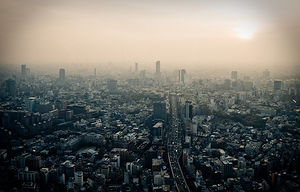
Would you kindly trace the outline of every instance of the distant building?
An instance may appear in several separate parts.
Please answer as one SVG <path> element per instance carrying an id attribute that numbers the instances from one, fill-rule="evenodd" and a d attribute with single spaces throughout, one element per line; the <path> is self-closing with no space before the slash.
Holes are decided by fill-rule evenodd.
<path id="1" fill-rule="evenodd" d="M 116 91 L 117 87 L 117 80 L 112 79 L 108 79 L 110 80 L 107 80 L 107 87 L 109 91 Z"/>
<path id="2" fill-rule="evenodd" d="M 139 72 L 138 71 L 138 63 L 135 63 L 135 73 Z"/>
<path id="3" fill-rule="evenodd" d="M 282 88 L 282 81 L 278 80 L 275 80 L 274 83 L 274 91 L 280 91 Z"/>
<path id="4" fill-rule="evenodd" d="M 180 71 L 179 69 L 179 83 L 180 83 L 184 84 L 185 80 L 185 73 L 186 73 L 185 69 L 181 69 Z"/>
<path id="5" fill-rule="evenodd" d="M 156 61 L 156 75 L 159 76 L 160 76 L 160 61 Z"/>
<path id="6" fill-rule="evenodd" d="M 6 86 L 6 93 L 11 96 L 15 96 L 16 92 L 16 81 L 11 79 L 7 79 L 9 80 L 6 80 L 5 84 Z"/>
<path id="7" fill-rule="evenodd" d="M 238 76 L 238 72 L 236 71 L 232 71 L 231 74 L 231 79 L 236 80 L 237 80 Z"/>
<path id="8" fill-rule="evenodd" d="M 65 81 L 65 69 L 61 68 L 60 70 L 59 68 L 59 80 L 61 81 Z"/>
<path id="9" fill-rule="evenodd" d="M 26 102 L 26 108 L 29 112 L 33 112 L 34 110 L 34 108 L 37 102 L 37 98 L 35 97 L 30 97 L 27 99 L 26 100 L 25 104 Z"/>
<path id="10" fill-rule="evenodd" d="M 192 108 L 193 110 L 193 107 L 191 101 L 186 101 L 185 106 L 185 117 L 189 119 L 192 119 L 193 115 Z"/>
<path id="11" fill-rule="evenodd" d="M 25 77 L 27 72 L 26 68 L 26 64 L 22 64 L 21 67 L 21 74 L 24 78 Z"/>

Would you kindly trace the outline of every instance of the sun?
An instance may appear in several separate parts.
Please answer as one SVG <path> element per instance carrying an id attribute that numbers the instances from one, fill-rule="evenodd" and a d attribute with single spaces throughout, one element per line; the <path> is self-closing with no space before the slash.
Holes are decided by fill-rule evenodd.
<path id="1" fill-rule="evenodd" d="M 237 36 L 242 39 L 251 39 L 255 33 L 257 29 L 255 28 L 257 28 L 255 24 L 250 22 L 237 22 L 235 27 L 234 30 Z"/>

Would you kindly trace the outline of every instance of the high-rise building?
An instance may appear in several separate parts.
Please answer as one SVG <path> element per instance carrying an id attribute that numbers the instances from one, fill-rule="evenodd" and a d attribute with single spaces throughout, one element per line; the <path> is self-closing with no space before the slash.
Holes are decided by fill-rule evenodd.
<path id="1" fill-rule="evenodd" d="M 37 102 L 37 98 L 35 97 L 30 97 L 27 99 L 26 100 L 25 104 L 26 102 L 26 108 L 29 112 L 33 112 L 35 106 Z"/>
<path id="2" fill-rule="evenodd" d="M 282 89 L 282 81 L 278 80 L 275 80 L 274 83 L 274 91 L 278 91 Z"/>
<path id="3" fill-rule="evenodd" d="M 193 115 L 193 110 L 192 112 L 193 107 L 191 101 L 186 101 L 185 104 L 185 117 L 189 119 L 192 119 Z"/>
<path id="4" fill-rule="evenodd" d="M 98 75 L 97 74 L 97 71 L 95 67 L 94 69 L 94 76 Z"/>
<path id="5" fill-rule="evenodd" d="M 151 131 L 152 138 L 160 138 L 162 136 L 163 128 L 163 123 L 161 122 L 156 123 L 152 128 Z"/>
<path id="6" fill-rule="evenodd" d="M 11 79 L 7 79 L 9 80 L 6 80 L 5 84 L 6 86 L 6 93 L 11 96 L 15 96 L 16 92 L 16 81 Z"/>
<path id="7" fill-rule="evenodd" d="M 225 161 L 222 162 L 222 173 L 224 178 L 227 178 L 232 176 L 233 174 L 233 164 L 230 162 L 225 160 Z"/>
<path id="8" fill-rule="evenodd" d="M 21 67 L 21 75 L 25 77 L 27 72 L 26 68 L 26 64 L 22 64 Z"/>
<path id="9" fill-rule="evenodd" d="M 76 184 L 81 187 L 83 186 L 83 172 L 82 171 L 79 171 L 75 172 L 75 184 Z"/>
<path id="10" fill-rule="evenodd" d="M 237 71 L 232 71 L 231 74 L 231 79 L 236 80 L 237 80 L 238 76 L 238 75 Z"/>
<path id="11" fill-rule="evenodd" d="M 138 70 L 138 63 L 135 63 L 135 71 L 137 74 Z"/>
<path id="12" fill-rule="evenodd" d="M 111 90 L 111 92 L 116 90 L 117 88 L 117 80 L 112 79 L 108 79 L 110 80 L 107 80 L 107 87 L 110 92 Z"/>
<path id="13" fill-rule="evenodd" d="M 156 61 L 156 75 L 159 76 L 160 74 L 160 61 Z"/>
<path id="14" fill-rule="evenodd" d="M 186 72 L 185 69 L 181 69 L 180 71 L 179 69 L 179 83 L 180 83 L 184 84 L 185 80 L 185 78 L 184 77 Z"/>
<path id="15" fill-rule="evenodd" d="M 65 69 L 61 68 L 60 70 L 59 68 L 59 79 L 60 81 L 64 81 L 65 79 Z"/>

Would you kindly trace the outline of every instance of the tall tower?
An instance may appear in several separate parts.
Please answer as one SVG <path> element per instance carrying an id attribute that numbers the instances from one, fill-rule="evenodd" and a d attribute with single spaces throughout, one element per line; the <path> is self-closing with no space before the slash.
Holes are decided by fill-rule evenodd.
<path id="1" fill-rule="evenodd" d="M 135 73 L 139 72 L 138 71 L 138 63 L 135 63 Z"/>
<path id="2" fill-rule="evenodd" d="M 185 118 L 192 119 L 193 114 L 192 109 L 193 111 L 193 107 L 191 101 L 186 101 L 185 106 Z"/>
<path id="3" fill-rule="evenodd" d="M 21 75 L 25 77 L 26 75 L 27 70 L 26 69 L 26 64 L 22 64 L 21 67 Z"/>
<path id="4" fill-rule="evenodd" d="M 184 77 L 186 72 L 185 69 L 181 69 L 180 71 L 179 69 L 179 83 L 183 83 L 184 85 Z"/>
<path id="5" fill-rule="evenodd" d="M 11 96 L 15 96 L 16 92 L 16 81 L 11 79 L 7 79 L 9 80 L 6 80 L 5 84 L 6 86 L 6 90 L 7 94 Z"/>
<path id="6" fill-rule="evenodd" d="M 76 184 L 80 187 L 84 186 L 83 185 L 83 172 L 82 171 L 78 171 L 76 172 L 75 173 L 75 184 Z"/>
<path id="7" fill-rule="evenodd" d="M 275 80 L 274 83 L 274 88 L 273 86 L 274 90 L 275 91 L 280 91 L 282 88 L 282 84 L 283 84 L 281 80 Z"/>
<path id="8" fill-rule="evenodd" d="M 64 81 L 65 79 L 65 69 L 61 68 L 60 70 L 59 68 L 59 79 L 60 81 Z"/>
<path id="9" fill-rule="evenodd" d="M 117 87 L 117 80 L 112 79 L 108 79 L 107 82 L 107 87 L 110 92 L 112 92 L 116 91 Z"/>
<path id="10" fill-rule="evenodd" d="M 160 75 L 160 61 L 156 61 L 156 75 Z"/>
<path id="11" fill-rule="evenodd" d="M 236 80 L 237 80 L 238 73 L 236 72 L 238 71 L 232 71 L 231 74 L 231 79 Z"/>

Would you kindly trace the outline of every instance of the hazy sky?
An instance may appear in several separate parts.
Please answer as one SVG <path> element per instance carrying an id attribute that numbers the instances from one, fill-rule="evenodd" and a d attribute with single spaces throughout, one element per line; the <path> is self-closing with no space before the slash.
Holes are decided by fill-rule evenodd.
<path id="1" fill-rule="evenodd" d="M 137 61 L 142 65 L 154 65 L 155 60 L 161 60 L 162 69 L 170 66 L 191 67 L 199 67 L 207 65 L 218 66 L 278 66 L 298 68 L 300 63 L 300 0 L 294 0 L 218 0 L 203 1 L 199 0 L 114 0 L 103 1 L 99 0 L 52 0 L 48 1 L 34 0 L 0 0 L 0 64 L 12 64 L 45 65 L 50 64 L 63 66 L 69 63 L 106 63 L 111 62 L 118 65 L 128 65 Z"/>

